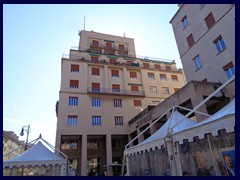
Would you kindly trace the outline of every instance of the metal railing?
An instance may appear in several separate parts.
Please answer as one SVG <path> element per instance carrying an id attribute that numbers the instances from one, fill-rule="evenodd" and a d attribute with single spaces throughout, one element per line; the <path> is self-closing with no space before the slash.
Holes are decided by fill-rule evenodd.
<path id="1" fill-rule="evenodd" d="M 142 90 L 135 91 L 122 89 L 106 88 L 102 88 L 98 89 L 96 88 L 88 87 L 87 90 L 88 93 L 94 93 L 107 94 L 122 95 L 137 96 L 145 96 L 145 92 Z"/>

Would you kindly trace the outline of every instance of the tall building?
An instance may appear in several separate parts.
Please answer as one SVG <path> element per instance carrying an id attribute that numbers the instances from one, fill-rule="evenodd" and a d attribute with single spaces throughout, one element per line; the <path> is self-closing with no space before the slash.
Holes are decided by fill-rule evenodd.
<path id="1" fill-rule="evenodd" d="M 79 46 L 77 49 L 71 49 L 69 56 L 62 58 L 61 67 L 61 85 L 59 95 L 59 100 L 56 106 L 57 117 L 56 148 L 60 149 L 69 157 L 69 165 L 71 169 L 76 170 L 77 174 L 85 176 L 92 171 L 106 171 L 108 175 L 119 173 L 119 168 L 104 166 L 115 163 L 121 164 L 123 155 L 124 147 L 130 138 L 128 121 L 144 109 L 158 104 L 178 90 L 186 84 L 184 74 L 182 69 L 177 69 L 175 61 L 169 61 L 150 58 L 146 59 L 136 56 L 134 43 L 134 39 L 130 38 L 104 34 L 91 31 L 81 31 Z"/>
<path id="2" fill-rule="evenodd" d="M 179 4 L 179 9 L 170 21 L 173 29 L 180 56 L 185 74 L 187 82 L 193 80 L 224 83 L 235 74 L 235 4 Z M 235 82 L 230 84 L 226 91 L 227 96 L 232 97 L 235 95 Z"/>

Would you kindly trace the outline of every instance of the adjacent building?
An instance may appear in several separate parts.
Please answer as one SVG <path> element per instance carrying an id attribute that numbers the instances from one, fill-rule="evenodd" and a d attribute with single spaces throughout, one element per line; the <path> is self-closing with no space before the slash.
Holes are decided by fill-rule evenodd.
<path id="1" fill-rule="evenodd" d="M 68 155 L 69 161 L 69 168 L 76 170 L 78 175 L 86 175 L 92 171 L 106 171 L 107 175 L 116 175 L 121 172 L 116 168 L 112 169 L 103 165 L 117 164 L 121 164 L 123 155 L 124 147 L 130 139 L 128 121 L 146 108 L 150 108 L 157 105 L 177 91 L 186 84 L 184 74 L 182 69 L 177 69 L 175 61 L 152 58 L 141 58 L 136 55 L 134 43 L 134 39 L 130 38 L 117 36 L 82 30 L 79 34 L 80 38 L 79 47 L 71 50 L 69 56 L 63 56 L 61 63 L 61 85 L 59 95 L 59 100 L 56 105 L 57 120 L 56 147 Z"/>

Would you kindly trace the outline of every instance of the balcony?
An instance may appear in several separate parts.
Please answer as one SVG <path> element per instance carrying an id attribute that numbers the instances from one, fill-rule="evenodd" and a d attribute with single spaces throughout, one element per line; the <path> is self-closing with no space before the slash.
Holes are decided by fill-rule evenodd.
<path id="1" fill-rule="evenodd" d="M 87 90 L 88 93 L 91 94 L 100 94 L 115 95 L 131 96 L 134 96 L 145 97 L 145 92 L 143 91 L 139 91 L 141 90 L 136 91 L 121 89 L 106 88 L 94 89 L 92 87 L 88 87 Z"/>

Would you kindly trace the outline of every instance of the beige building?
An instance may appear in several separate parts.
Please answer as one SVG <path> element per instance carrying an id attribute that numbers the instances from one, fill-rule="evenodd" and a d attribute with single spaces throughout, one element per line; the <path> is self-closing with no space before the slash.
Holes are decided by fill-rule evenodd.
<path id="1" fill-rule="evenodd" d="M 23 146 L 24 145 L 24 141 L 21 141 L 19 140 L 17 135 L 12 131 L 3 131 L 3 155 L 7 155 L 2 159 L 5 160 L 7 160 L 11 159 L 16 156 L 17 156 L 22 153 L 24 152 L 24 147 L 17 150 L 12 153 L 11 154 L 10 152 L 16 149 L 20 146 Z M 8 155 L 5 154 L 9 153 L 10 153 L 10 154 Z"/>
<path id="2" fill-rule="evenodd" d="M 170 21 L 171 22 L 175 37 L 187 82 L 193 80 L 213 82 L 219 82 L 224 83 L 235 74 L 235 4 L 179 4 L 179 9 Z M 228 86 L 231 86 L 226 90 L 230 97 L 231 96 L 235 95 L 235 82 Z"/>
<path id="3" fill-rule="evenodd" d="M 134 42 L 135 39 L 104 34 L 91 31 L 81 31 L 79 46 L 77 49 L 70 49 L 70 56 L 63 56 L 61 64 L 61 85 L 59 95 L 59 100 L 56 106 L 57 118 L 56 147 L 62 150 L 68 156 L 70 168 L 76 170 L 77 174 L 85 176 L 92 171 L 106 171 L 107 175 L 116 175 L 120 173 L 120 167 L 109 168 L 104 166 L 115 163 L 121 164 L 123 155 L 124 147 L 127 143 L 129 139 L 129 128 L 128 121 L 144 109 L 150 105 L 155 106 L 177 91 L 186 84 L 184 74 L 182 70 L 177 68 L 174 60 L 170 61 L 155 59 L 143 59 L 136 56 Z"/>

